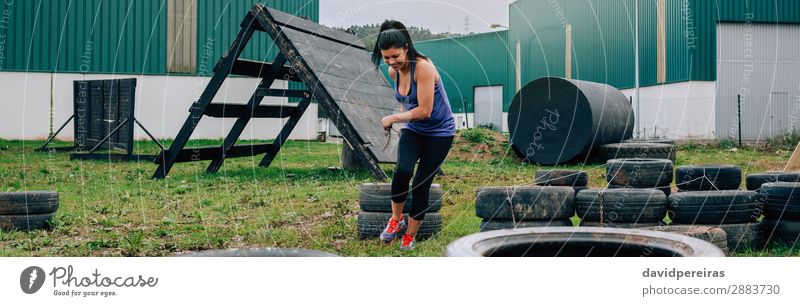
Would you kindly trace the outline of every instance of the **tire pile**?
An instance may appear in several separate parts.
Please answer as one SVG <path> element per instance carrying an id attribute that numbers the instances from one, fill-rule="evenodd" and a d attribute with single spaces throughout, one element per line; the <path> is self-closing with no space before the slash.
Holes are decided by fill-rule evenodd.
<path id="1" fill-rule="evenodd" d="M 724 230 L 728 236 L 728 248 L 731 252 L 746 249 L 759 249 L 763 248 L 765 241 L 761 227 L 757 220 L 761 214 L 760 196 L 755 191 L 733 190 L 714 190 L 712 191 L 699 191 L 681 192 L 670 196 L 669 216 L 673 224 L 704 225 L 718 227 Z"/>
<path id="2" fill-rule="evenodd" d="M 792 182 L 776 182 L 772 183 L 766 183 L 760 186 L 760 192 L 764 201 L 764 212 L 765 218 L 763 222 L 765 234 L 772 240 L 782 242 L 792 246 L 796 245 L 800 236 L 800 183 Z"/>
<path id="3" fill-rule="evenodd" d="M 477 191 L 476 202 L 476 215 L 483 219 L 480 228 L 481 232 L 493 230 L 532 227 L 573 226 L 570 220 L 575 214 L 575 193 L 572 187 L 560 186 L 516 186 L 512 187 L 482 187 Z"/>
<path id="4" fill-rule="evenodd" d="M 609 227 L 629 228 L 648 227 L 663 225 L 662 221 L 666 215 L 667 209 L 667 198 L 662 191 L 654 189 L 591 189 L 580 191 L 576 197 L 577 214 L 581 221 L 580 226 Z"/>
<path id="5" fill-rule="evenodd" d="M 563 186 L 572 187 L 576 194 L 581 190 L 588 189 L 588 182 L 589 180 L 587 172 L 576 170 L 538 170 L 535 172 L 534 185 L 543 186 Z"/>
<path id="6" fill-rule="evenodd" d="M 358 214 L 357 221 L 357 228 L 359 239 L 378 238 L 392 216 L 391 184 L 385 183 L 368 183 L 360 185 L 359 200 L 359 205 L 361 210 Z M 442 228 L 442 218 L 439 212 L 442 206 L 442 199 L 443 193 L 440 184 L 433 184 L 430 189 L 429 204 L 425 217 L 417 233 L 416 239 L 421 240 L 429 238 L 440 232 Z M 405 218 L 407 222 L 412 198 L 409 191 L 403 210 Z"/>
<path id="7" fill-rule="evenodd" d="M 29 192 L 6 192 L 0 193 L 0 230 L 7 231 L 17 230 L 22 231 L 27 231 L 39 229 L 48 229 L 55 213 L 59 206 L 59 200 L 58 193 L 53 191 L 31 191 Z"/>
<path id="8" fill-rule="evenodd" d="M 657 159 L 632 158 L 628 159 L 611 159 L 606 162 L 606 179 L 608 183 L 608 188 L 613 189 L 625 188 L 646 189 L 657 189 L 661 191 L 668 197 L 671 193 L 671 184 L 673 180 L 673 162 L 668 159 Z"/>
<path id="9" fill-rule="evenodd" d="M 763 249 L 768 241 L 779 241 L 792 245 L 800 242 L 800 172 L 778 172 L 756 173 L 747 176 L 747 190 L 740 190 L 743 171 L 736 165 L 692 165 L 676 167 L 669 158 L 637 158 L 611 158 L 606 163 L 607 189 L 588 189 L 588 176 L 585 171 L 565 170 L 536 170 L 533 186 L 511 187 L 485 187 L 478 190 L 476 202 L 476 215 L 482 219 L 481 232 L 493 230 L 532 227 L 570 226 L 573 208 L 580 220 L 580 226 L 631 228 L 639 228 L 656 231 L 675 233 L 704 240 L 722 249 L 725 253 Z M 673 194 L 672 185 L 674 179 L 678 192 Z M 670 225 L 664 225 L 665 215 L 671 220 Z M 575 199 L 570 199 L 568 190 L 573 190 Z M 758 221 L 762 214 L 766 217 L 762 223 Z"/>

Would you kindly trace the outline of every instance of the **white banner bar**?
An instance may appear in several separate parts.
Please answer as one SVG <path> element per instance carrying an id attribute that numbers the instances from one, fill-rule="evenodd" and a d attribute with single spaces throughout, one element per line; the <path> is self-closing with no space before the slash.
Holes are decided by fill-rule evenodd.
<path id="1" fill-rule="evenodd" d="M 800 261 L 795 258 L 672 258 L 654 259 L 632 258 L 283 258 L 1 258 L 0 263 L 0 295 L 3 305 L 235 305 L 241 303 L 264 305 L 392 305 L 412 303 L 451 305 L 525 305 L 590 303 L 594 305 L 700 305 L 705 302 L 720 305 L 759 305 L 780 302 L 790 306 L 798 301 L 798 280 Z"/>

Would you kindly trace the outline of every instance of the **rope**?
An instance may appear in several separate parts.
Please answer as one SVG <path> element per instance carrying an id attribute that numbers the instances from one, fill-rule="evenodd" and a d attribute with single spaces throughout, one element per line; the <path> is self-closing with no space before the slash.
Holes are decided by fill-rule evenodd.
<path id="1" fill-rule="evenodd" d="M 386 130 L 387 140 L 387 141 L 383 149 L 384 150 L 386 150 L 390 144 L 391 142 L 392 131 L 396 132 L 396 133 L 400 134 L 400 132 L 392 127 Z"/>

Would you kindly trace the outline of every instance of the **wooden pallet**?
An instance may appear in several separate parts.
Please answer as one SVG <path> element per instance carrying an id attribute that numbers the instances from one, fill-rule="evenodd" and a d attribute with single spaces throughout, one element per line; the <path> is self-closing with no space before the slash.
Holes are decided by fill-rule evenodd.
<path id="1" fill-rule="evenodd" d="M 257 4 L 246 14 L 236 38 L 227 52 L 216 65 L 211 79 L 199 99 L 189 110 L 189 115 L 169 149 L 163 150 L 155 161 L 159 166 L 152 178 L 165 178 L 175 163 L 210 160 L 207 172 L 217 172 L 226 158 L 265 154 L 259 165 L 268 168 L 313 98 L 327 114 L 345 139 L 353 148 L 353 152 L 379 182 L 386 180 L 387 176 L 378 163 L 396 163 L 397 137 L 388 138 L 380 124 L 381 118 L 399 111 L 399 106 L 394 100 L 391 86 L 370 61 L 370 55 L 355 35 L 328 28 L 305 19 Z M 237 119 L 221 146 L 208 148 L 184 148 L 202 116 Z M 251 118 L 289 118 L 273 143 L 239 146 L 234 145 Z M 246 104 L 210 103 L 225 80 L 230 74 L 260 78 L 261 82 Z M 271 63 L 239 59 L 242 51 L 256 32 L 264 32 L 269 35 L 279 49 L 279 53 Z M 282 97 L 299 97 L 302 101 L 295 106 L 261 106 L 261 101 L 265 96 Z M 307 90 L 288 90 L 272 89 L 273 82 L 278 79 L 303 82 Z"/>

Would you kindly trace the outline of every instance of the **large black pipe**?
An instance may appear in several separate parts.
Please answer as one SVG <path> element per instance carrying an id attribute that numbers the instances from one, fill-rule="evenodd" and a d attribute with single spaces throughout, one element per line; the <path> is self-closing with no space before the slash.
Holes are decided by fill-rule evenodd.
<path id="1" fill-rule="evenodd" d="M 627 98 L 617 89 L 605 84 L 551 77 L 543 77 L 526 84 L 514 97 L 509 108 L 508 121 L 511 145 L 521 157 L 531 162 L 546 165 L 553 165 L 582 160 L 602 145 L 610 143 L 616 143 L 631 138 L 634 125 L 633 110 Z"/>

